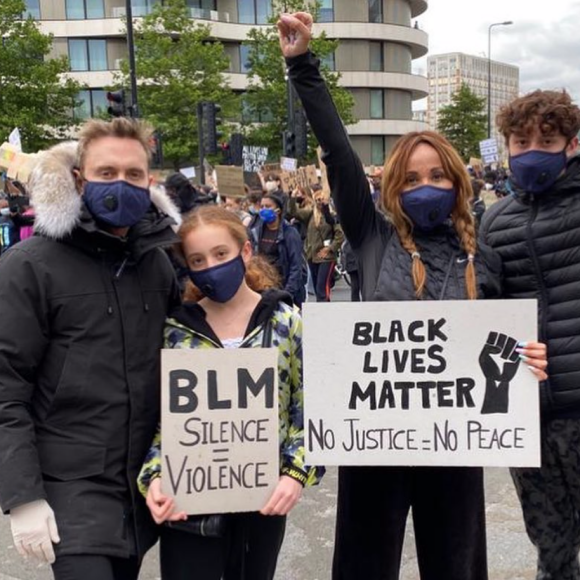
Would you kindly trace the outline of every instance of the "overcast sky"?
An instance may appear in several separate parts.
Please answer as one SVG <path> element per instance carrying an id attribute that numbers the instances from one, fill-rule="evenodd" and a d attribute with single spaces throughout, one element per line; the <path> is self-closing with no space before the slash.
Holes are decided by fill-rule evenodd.
<path id="1" fill-rule="evenodd" d="M 428 10 L 417 18 L 419 25 L 429 36 L 429 55 L 451 52 L 460 52 L 487 57 L 489 24 L 512 20 L 514 25 L 494 27 L 491 34 L 491 58 L 518 66 L 520 70 L 520 92 L 525 93 L 537 88 L 548 89 L 566 88 L 576 102 L 580 104 L 580 0 L 429 0 Z M 426 75 L 426 57 L 414 61 L 413 71 Z"/>

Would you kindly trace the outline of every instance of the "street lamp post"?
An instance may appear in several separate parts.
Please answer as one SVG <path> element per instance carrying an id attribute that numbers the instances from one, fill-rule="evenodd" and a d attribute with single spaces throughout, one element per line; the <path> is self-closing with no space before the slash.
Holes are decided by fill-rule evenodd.
<path id="1" fill-rule="evenodd" d="M 491 32 L 493 27 L 500 26 L 506 26 L 514 24 L 512 21 L 506 21 L 502 22 L 494 23 L 490 24 L 488 28 L 488 78 L 487 85 L 488 93 L 487 98 L 488 120 L 488 139 L 491 138 Z"/>

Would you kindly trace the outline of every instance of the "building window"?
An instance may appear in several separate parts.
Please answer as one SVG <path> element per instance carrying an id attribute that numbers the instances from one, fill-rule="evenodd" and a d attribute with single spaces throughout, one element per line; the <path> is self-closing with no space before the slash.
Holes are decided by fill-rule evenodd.
<path id="1" fill-rule="evenodd" d="M 383 0 L 369 0 L 369 23 L 383 23 Z"/>
<path id="2" fill-rule="evenodd" d="M 131 4 L 132 8 L 132 14 L 134 17 L 141 16 L 145 16 L 151 13 L 154 6 L 160 2 L 160 0 L 132 0 Z"/>
<path id="3" fill-rule="evenodd" d="M 29 16 L 35 19 L 39 20 L 41 19 L 40 6 L 40 0 L 26 0 L 26 8 L 24 14 L 25 18 Z"/>
<path id="4" fill-rule="evenodd" d="M 66 0 L 66 18 L 69 20 L 78 20 L 91 19 L 104 18 L 104 0 Z"/>
<path id="5" fill-rule="evenodd" d="M 106 40 L 90 39 L 69 39 L 68 43 L 69 47 L 69 56 L 71 71 L 99 71 L 108 70 Z"/>
<path id="6" fill-rule="evenodd" d="M 379 42 L 370 42 L 370 71 L 377 71 L 381 72 L 384 71 L 384 58 L 383 43 Z"/>
<path id="7" fill-rule="evenodd" d="M 385 141 L 383 135 L 377 136 L 371 136 L 371 164 L 377 166 L 382 166 L 385 161 Z"/>
<path id="8" fill-rule="evenodd" d="M 318 20 L 320 22 L 334 22 L 334 10 L 333 6 L 334 0 L 322 0 L 321 3 L 319 15 Z"/>
<path id="9" fill-rule="evenodd" d="M 382 89 L 371 89 L 370 92 L 370 119 L 384 119 L 384 93 Z"/>
<path id="10" fill-rule="evenodd" d="M 321 64 L 327 67 L 329 70 L 334 71 L 336 70 L 335 53 L 336 52 L 332 52 L 325 57 L 321 59 Z"/>
<path id="11" fill-rule="evenodd" d="M 240 73 L 248 73 L 250 70 L 248 59 L 249 56 L 250 46 L 243 44 L 241 44 L 239 48 L 240 54 Z"/>
<path id="12" fill-rule="evenodd" d="M 74 110 L 73 116 L 75 120 L 83 120 L 88 118 L 101 116 L 107 111 L 108 103 L 106 96 L 106 91 L 102 89 L 91 89 L 80 91 L 77 96 L 78 103 Z"/>
<path id="13" fill-rule="evenodd" d="M 246 24 L 267 24 L 272 15 L 272 4 L 271 0 L 238 0 L 239 23 Z"/>
<path id="14" fill-rule="evenodd" d="M 216 0 L 186 0 L 186 4 L 189 9 L 191 18 L 195 18 L 206 19 L 211 19 L 210 11 L 217 11 Z"/>

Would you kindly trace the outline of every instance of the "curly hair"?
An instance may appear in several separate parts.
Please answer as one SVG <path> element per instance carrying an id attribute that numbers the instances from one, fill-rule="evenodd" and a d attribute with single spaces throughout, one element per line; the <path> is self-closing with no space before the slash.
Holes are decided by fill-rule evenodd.
<path id="1" fill-rule="evenodd" d="M 460 157 L 448 140 L 438 133 L 432 131 L 408 132 L 397 141 L 385 163 L 382 179 L 381 196 L 381 206 L 393 224 L 404 249 L 408 251 L 412 259 L 412 274 L 416 295 L 420 299 L 423 295 L 426 283 L 426 271 L 413 237 L 413 223 L 403 211 L 401 197 L 405 186 L 407 169 L 410 157 L 417 146 L 423 143 L 433 147 L 439 155 L 445 175 L 452 181 L 457 194 L 455 207 L 451 215 L 461 246 L 468 255 L 466 270 L 466 294 L 468 299 L 477 299 L 476 275 L 474 261 L 477 248 L 475 224 L 473 216 L 470 210 L 469 201 L 472 196 L 472 188 L 469 174 Z"/>
<path id="2" fill-rule="evenodd" d="M 238 244 L 241 251 L 245 243 L 249 240 L 247 230 L 241 221 L 236 215 L 222 207 L 214 205 L 207 205 L 199 208 L 187 216 L 178 232 L 182 245 L 188 234 L 197 228 L 204 225 L 220 226 L 226 229 Z M 246 266 L 246 282 L 251 289 L 258 292 L 271 288 L 280 288 L 280 278 L 276 269 L 264 258 L 254 255 Z M 202 292 L 189 280 L 184 293 L 184 301 L 191 302 L 198 302 L 203 296 Z"/>
<path id="3" fill-rule="evenodd" d="M 507 142 L 512 133 L 528 135 L 538 126 L 543 135 L 549 135 L 560 132 L 568 141 L 576 136 L 580 130 L 580 108 L 572 102 L 570 95 L 566 91 L 536 90 L 512 101 L 501 108 L 496 120 L 498 128 Z"/>

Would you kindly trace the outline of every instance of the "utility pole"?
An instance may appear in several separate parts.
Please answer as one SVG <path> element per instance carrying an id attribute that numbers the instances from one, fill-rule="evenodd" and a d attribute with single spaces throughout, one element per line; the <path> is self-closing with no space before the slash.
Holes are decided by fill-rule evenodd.
<path id="1" fill-rule="evenodd" d="M 128 52 L 129 58 L 131 93 L 131 101 L 130 110 L 132 118 L 139 118 L 138 99 L 138 91 L 136 74 L 135 53 L 133 27 L 132 9 L 131 0 L 126 0 L 127 39 Z"/>
<path id="2" fill-rule="evenodd" d="M 199 156 L 200 172 L 199 179 L 201 184 L 204 185 L 205 183 L 205 175 L 204 160 L 205 156 L 204 143 L 204 106 L 202 101 L 197 104 L 197 113 L 198 135 L 198 144 Z"/>

